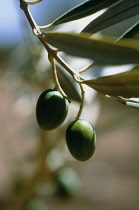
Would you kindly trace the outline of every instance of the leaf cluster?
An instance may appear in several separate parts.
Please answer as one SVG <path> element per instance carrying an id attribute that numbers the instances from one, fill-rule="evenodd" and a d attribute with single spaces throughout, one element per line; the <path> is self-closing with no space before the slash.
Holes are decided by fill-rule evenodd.
<path id="1" fill-rule="evenodd" d="M 135 39 L 138 33 L 139 29 L 139 21 L 135 22 L 133 26 L 128 28 L 121 37 L 114 37 L 101 35 L 99 34 L 102 30 L 107 28 L 122 21 L 138 15 L 139 7 L 139 1 L 135 0 L 92 0 L 88 0 L 78 5 L 59 17 L 46 27 L 39 28 L 42 30 L 53 27 L 57 25 L 84 18 L 97 12 L 104 10 L 104 12 L 96 18 L 86 25 L 80 33 L 66 32 L 47 31 L 38 36 L 45 42 L 50 44 L 60 50 L 68 54 L 79 57 L 91 59 L 94 64 L 94 66 L 97 65 L 101 66 L 100 71 L 105 66 L 123 65 L 132 64 L 133 66 L 129 71 L 122 73 L 117 73 L 116 75 L 106 76 L 94 78 L 90 78 L 89 80 L 83 79 L 82 78 L 80 82 L 87 85 L 92 88 L 101 93 L 108 96 L 113 97 L 119 101 L 123 103 L 123 97 L 125 102 L 129 100 L 128 98 L 139 98 L 139 72 L 138 68 L 139 58 L 139 41 Z"/>

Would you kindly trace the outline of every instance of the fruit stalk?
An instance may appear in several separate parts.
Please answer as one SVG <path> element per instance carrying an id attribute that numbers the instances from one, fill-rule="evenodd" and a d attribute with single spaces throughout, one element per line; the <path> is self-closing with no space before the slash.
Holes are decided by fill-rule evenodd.
<path id="1" fill-rule="evenodd" d="M 66 94 L 64 92 L 61 87 L 58 79 L 56 67 L 55 63 L 55 59 L 52 57 L 48 55 L 48 58 L 50 62 L 51 63 L 53 76 L 55 85 L 55 89 L 60 91 L 60 92 L 63 96 L 64 97 L 68 99 Z"/>
<path id="2" fill-rule="evenodd" d="M 82 97 L 81 100 L 80 107 L 77 115 L 75 119 L 76 120 L 78 120 L 80 117 L 82 113 L 84 105 L 85 97 L 85 91 L 82 84 L 80 82 L 79 84 L 80 88 Z"/>

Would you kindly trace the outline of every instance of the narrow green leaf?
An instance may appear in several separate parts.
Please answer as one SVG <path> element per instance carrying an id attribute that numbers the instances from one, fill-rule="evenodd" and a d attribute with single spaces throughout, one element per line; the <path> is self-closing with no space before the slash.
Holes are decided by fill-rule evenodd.
<path id="1" fill-rule="evenodd" d="M 75 20 L 80 19 L 84 17 L 88 16 L 97 12 L 105 8 L 110 6 L 115 3 L 119 1 L 120 0 L 112 0 L 114 1 L 108 0 L 90 0 L 86 1 L 73 8 L 55 20 L 51 25 L 52 26 L 64 23 Z"/>
<path id="2" fill-rule="evenodd" d="M 133 101 L 125 101 L 119 98 L 117 98 L 112 96 L 110 97 L 125 105 L 133 108 L 139 109 L 139 102 L 138 97 L 136 101 L 131 99 Z"/>
<path id="3" fill-rule="evenodd" d="M 139 21 L 138 21 L 128 29 L 119 39 L 124 38 L 131 38 L 134 39 L 132 38 L 136 39 L 136 34 L 138 37 L 139 29 Z"/>
<path id="4" fill-rule="evenodd" d="M 139 97 L 139 69 L 135 69 L 137 70 L 132 70 L 127 72 L 114 75 L 110 76 L 100 77 L 94 79 L 88 80 L 84 80 L 83 83 L 89 86 L 99 92 L 103 93 L 107 95 L 114 96 L 121 96 L 127 98 L 135 97 Z"/>
<path id="5" fill-rule="evenodd" d="M 57 72 L 59 81 L 61 86 L 63 90 L 70 99 L 73 100 L 80 102 L 81 101 L 81 97 L 75 83 L 74 84 L 73 80 L 65 70 L 65 69 L 60 66 L 62 65 L 57 64 Z"/>
<path id="6" fill-rule="evenodd" d="M 114 65 L 138 63 L 139 61 L 139 42 L 137 41 L 129 40 L 124 39 L 117 42 L 113 42 L 115 41 L 110 37 L 98 37 L 90 38 L 86 37 L 86 34 L 65 33 L 63 32 L 46 32 L 41 35 L 42 39 L 57 48 L 61 50 L 74 56 L 82 57 L 94 60 L 95 61 L 99 64 L 106 65 Z"/>
<path id="7" fill-rule="evenodd" d="M 86 26 L 82 31 L 83 32 L 91 33 L 90 35 L 91 37 L 92 33 L 95 33 L 112 25 L 122 21 L 138 14 L 139 14 L 139 1 L 135 0 L 129 1 L 130 0 L 125 0 L 121 2 L 108 9 L 108 10 L 101 15 Z"/>

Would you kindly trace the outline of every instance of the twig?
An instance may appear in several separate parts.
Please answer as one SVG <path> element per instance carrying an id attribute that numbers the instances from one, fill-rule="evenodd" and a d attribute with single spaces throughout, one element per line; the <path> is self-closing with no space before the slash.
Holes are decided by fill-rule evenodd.
<path id="1" fill-rule="evenodd" d="M 85 91 L 82 84 L 80 83 L 79 83 L 82 97 L 80 107 L 77 115 L 75 119 L 76 120 L 78 120 L 80 117 L 82 113 L 84 105 L 85 97 Z"/>
<path id="2" fill-rule="evenodd" d="M 56 85 L 55 88 L 56 89 L 60 91 L 63 96 L 63 97 L 67 98 L 68 101 L 70 102 L 70 101 L 67 96 L 62 89 L 58 79 L 56 67 L 55 63 L 55 59 L 52 57 L 48 55 L 48 57 L 52 67 L 53 79 L 54 77 L 55 85 Z"/>
<path id="3" fill-rule="evenodd" d="M 85 78 L 82 77 L 78 74 L 72 69 L 69 66 L 62 58 L 58 55 L 56 50 L 51 47 L 53 46 L 51 46 L 47 43 L 42 40 L 39 36 L 40 35 L 42 34 L 39 28 L 39 27 L 36 23 L 29 10 L 28 5 L 24 0 L 19 0 L 20 2 L 20 7 L 23 11 L 31 27 L 34 34 L 34 35 L 38 36 L 39 37 L 38 38 L 47 51 L 49 55 L 50 56 L 54 58 L 55 58 L 55 60 L 63 66 L 68 73 L 70 73 L 73 78 L 75 77 L 75 75 L 82 80 Z"/>

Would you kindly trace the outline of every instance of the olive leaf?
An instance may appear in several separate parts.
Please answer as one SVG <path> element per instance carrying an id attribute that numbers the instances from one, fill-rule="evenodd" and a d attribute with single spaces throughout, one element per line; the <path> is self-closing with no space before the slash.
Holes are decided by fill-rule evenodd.
<path id="1" fill-rule="evenodd" d="M 133 97 L 133 99 L 131 99 L 131 101 L 125 101 L 119 98 L 117 98 L 112 96 L 110 97 L 125 105 L 133 108 L 139 109 L 139 98 L 137 98 L 136 102 Z M 134 101 L 132 101 L 132 100 L 133 100 Z"/>
<path id="2" fill-rule="evenodd" d="M 64 91 L 68 96 L 71 100 L 75 100 L 75 101 L 79 102 L 81 101 L 81 97 L 76 86 L 76 83 L 74 83 L 72 77 L 69 76 L 68 72 L 66 72 L 64 68 L 60 67 L 62 66 L 57 63 L 57 72 L 59 81 L 61 86 Z"/>
<path id="3" fill-rule="evenodd" d="M 126 31 L 125 31 L 124 35 L 123 33 L 121 37 L 119 37 L 119 39 L 124 38 L 132 38 L 136 39 L 136 35 L 138 35 L 139 29 L 139 21 L 138 21 L 133 25 Z"/>
<path id="4" fill-rule="evenodd" d="M 125 0 L 117 4 L 110 8 L 105 12 L 97 18 L 88 24 L 82 31 L 83 32 L 91 33 L 95 33 L 101 30 L 113 25 L 126 19 L 136 15 L 139 14 L 139 1 L 135 0 L 129 1 L 130 0 Z M 87 34 L 90 36 L 93 34 Z"/>
<path id="5" fill-rule="evenodd" d="M 107 95 L 114 96 L 119 96 L 127 98 L 135 97 L 139 97 L 139 69 L 132 69 L 132 70 L 122 73 L 109 76 L 100 77 L 89 80 L 84 80 L 83 83 L 96 90 L 97 91 Z"/>
<path id="6" fill-rule="evenodd" d="M 53 26 L 64 23 L 71 21 L 77 20 L 95 13 L 105 8 L 110 6 L 115 3 L 119 1 L 120 0 L 112 0 L 114 1 L 108 0 L 96 0 L 98 1 L 93 0 L 89 0 L 87 1 L 86 1 L 78 5 L 67 12 L 65 13 L 54 21 L 54 22 L 51 23 L 51 26 Z"/>
<path id="7" fill-rule="evenodd" d="M 115 39 L 111 37 L 97 36 L 93 38 L 88 38 L 86 34 L 80 34 L 60 32 L 45 32 L 40 36 L 43 41 L 45 41 L 57 48 L 61 50 L 74 56 L 77 56 L 86 58 L 91 59 L 95 61 L 99 64 L 106 65 L 116 65 L 138 63 L 139 61 L 139 42 L 137 41 L 123 39 L 115 43 Z"/>

